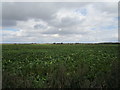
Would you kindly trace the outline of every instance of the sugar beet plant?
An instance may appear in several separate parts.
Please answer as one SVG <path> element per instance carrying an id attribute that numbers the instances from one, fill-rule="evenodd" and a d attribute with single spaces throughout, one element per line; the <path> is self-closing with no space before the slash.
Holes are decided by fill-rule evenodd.
<path id="1" fill-rule="evenodd" d="M 119 83 L 119 73 L 120 69 L 118 66 L 119 62 L 118 60 L 119 50 L 118 45 L 107 44 L 107 45 L 101 44 L 103 45 L 97 44 L 99 45 L 78 45 L 80 44 L 74 45 L 67 45 L 69 44 L 63 45 L 56 45 L 46 44 L 42 45 L 34 44 L 27 45 L 27 44 L 20 45 L 18 44 L 14 45 L 4 44 L 2 49 L 2 77 L 3 79 L 2 84 L 3 88 L 117 88 L 120 86 Z"/>

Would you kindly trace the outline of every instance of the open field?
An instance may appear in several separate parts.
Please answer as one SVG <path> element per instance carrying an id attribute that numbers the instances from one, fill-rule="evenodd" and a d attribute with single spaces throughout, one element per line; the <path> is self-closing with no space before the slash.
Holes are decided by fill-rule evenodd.
<path id="1" fill-rule="evenodd" d="M 119 53 L 118 48 L 118 44 L 109 44 L 103 45 L 105 44 L 91 45 L 82 45 L 78 44 L 74 45 L 59 45 L 41 44 L 43 45 L 33 44 L 27 45 L 23 44 L 19 45 L 7 44 L 3 44 L 2 47 L 2 63 L 3 77 L 2 75 L 3 80 L 2 85 L 3 83 L 3 88 L 105 88 L 109 87 L 110 88 L 114 88 L 118 87 L 119 81 L 120 80 L 118 76 L 120 75 L 118 69 L 119 71 L 118 64 L 118 57 Z"/>

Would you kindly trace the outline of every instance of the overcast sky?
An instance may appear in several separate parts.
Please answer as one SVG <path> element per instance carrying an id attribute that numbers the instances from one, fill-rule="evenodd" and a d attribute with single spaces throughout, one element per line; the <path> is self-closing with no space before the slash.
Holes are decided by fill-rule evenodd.
<path id="1" fill-rule="evenodd" d="M 3 3 L 2 4 L 2 33 L 3 39 L 2 37 L 4 43 L 7 42 L 13 43 L 14 42 L 23 43 L 34 42 L 43 43 L 64 42 L 110 42 L 117 41 L 118 39 L 118 3 L 116 2 L 100 2 L 102 3 L 93 2 L 87 3 L 89 2 L 74 2 L 76 3 L 70 2 L 66 2 L 62 3 L 54 2 L 55 3 L 49 2 L 40 2 L 42 3 L 34 2 L 15 2 L 17 3 L 9 2 L 5 2 Z"/>

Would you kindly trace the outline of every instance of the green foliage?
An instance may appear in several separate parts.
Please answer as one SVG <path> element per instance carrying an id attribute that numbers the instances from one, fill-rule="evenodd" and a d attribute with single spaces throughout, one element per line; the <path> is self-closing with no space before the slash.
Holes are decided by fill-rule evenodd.
<path id="1" fill-rule="evenodd" d="M 2 76 L 3 80 L 2 85 L 3 83 L 3 88 L 104 88 L 119 87 L 119 74 L 120 76 L 118 65 L 118 54 L 119 56 L 118 49 L 118 45 L 109 45 L 111 44 L 103 45 L 105 44 L 99 45 L 78 45 L 80 44 L 74 45 L 63 45 L 65 44 L 59 45 L 52 45 L 48 44 L 40 45 L 36 44 L 26 45 L 12 45 L 4 44 L 2 47 Z"/>

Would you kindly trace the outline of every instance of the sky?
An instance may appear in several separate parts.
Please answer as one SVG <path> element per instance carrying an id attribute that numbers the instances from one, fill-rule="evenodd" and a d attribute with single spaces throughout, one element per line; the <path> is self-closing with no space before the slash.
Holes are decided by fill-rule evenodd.
<path id="1" fill-rule="evenodd" d="M 5 43 L 52 43 L 56 42 L 73 43 L 78 43 L 85 42 L 83 43 L 94 42 L 114 42 L 118 41 L 118 3 L 116 2 L 3 2 L 2 5 L 2 27 L 0 27 L 2 30 L 2 42 Z"/>

